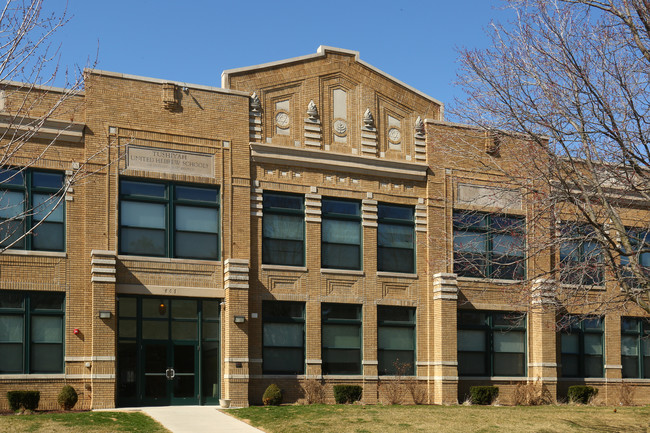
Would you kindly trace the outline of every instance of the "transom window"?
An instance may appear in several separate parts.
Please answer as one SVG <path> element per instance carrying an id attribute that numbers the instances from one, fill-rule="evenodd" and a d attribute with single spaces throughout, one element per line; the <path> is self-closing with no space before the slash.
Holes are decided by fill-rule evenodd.
<path id="1" fill-rule="evenodd" d="M 526 322 L 524 313 L 508 312 L 458 311 L 458 362 L 459 376 L 524 376 L 526 372 Z"/>
<path id="2" fill-rule="evenodd" d="M 621 318 L 621 340 L 622 374 L 623 378 L 650 378 L 650 324 L 647 319 L 627 317 Z"/>
<path id="3" fill-rule="evenodd" d="M 220 240 L 219 191 L 217 187 L 210 187 L 169 183 L 151 182 L 132 179 L 120 180 L 120 254 L 217 260 L 220 258 Z"/>
<path id="4" fill-rule="evenodd" d="M 601 284 L 603 280 L 602 259 L 600 244 L 597 239 L 595 231 L 591 227 L 581 224 L 565 222 L 561 225 L 560 230 L 562 241 L 560 249 L 560 279 L 562 283 L 578 285 L 596 285 Z"/>
<path id="5" fill-rule="evenodd" d="M 378 306 L 378 367 L 379 375 L 415 375 L 415 308 L 394 306 Z"/>
<path id="6" fill-rule="evenodd" d="M 566 323 L 565 328 L 561 335 L 561 351 L 562 377 L 603 377 L 603 318 L 591 317 L 580 320 L 574 316 L 569 316 L 565 319 Z"/>
<path id="7" fill-rule="evenodd" d="M 361 270 L 361 243 L 362 235 L 360 202 L 356 201 L 323 198 L 322 203 L 322 220 L 321 267 L 326 268 L 333 268 L 357 270 Z"/>
<path id="8" fill-rule="evenodd" d="M 378 244 L 377 261 L 377 270 L 390 272 L 411 273 L 415 273 L 415 239 L 414 208 L 411 206 L 406 206 L 378 203 L 378 219 L 377 240 Z"/>
<path id="9" fill-rule="evenodd" d="M 37 292 L 0 291 L 0 374 L 53 373 L 63 373 L 63 358 L 65 298 L 64 293 Z"/>
<path id="10" fill-rule="evenodd" d="M 268 374 L 304 374 L 305 356 L 305 320 L 304 316 L 305 308 L 304 303 L 296 302 L 264 301 L 262 306 L 263 324 L 263 373 Z"/>
<path id="11" fill-rule="evenodd" d="M 0 170 L 0 245 L 18 249 L 50 251 L 65 251 L 65 201 L 62 195 L 62 191 L 64 184 L 64 177 L 63 173 L 26 169 L 22 170 L 14 169 Z M 26 235 L 31 229 L 31 234 Z"/>
<path id="12" fill-rule="evenodd" d="M 264 192 L 263 197 L 263 228 L 262 251 L 262 263 L 267 264 L 298 266 L 305 266 L 304 196 L 300 195 Z"/>
<path id="13" fill-rule="evenodd" d="M 324 303 L 321 307 L 322 321 L 322 364 L 323 374 L 361 374 L 362 310 L 361 305 Z"/>
<path id="14" fill-rule="evenodd" d="M 460 276 L 471 277 L 483 277 L 499 279 L 523 279 L 525 274 L 524 252 L 525 238 L 525 226 L 524 219 L 520 217 L 506 216 L 464 211 L 456 211 L 453 218 L 454 232 L 454 272 Z"/>

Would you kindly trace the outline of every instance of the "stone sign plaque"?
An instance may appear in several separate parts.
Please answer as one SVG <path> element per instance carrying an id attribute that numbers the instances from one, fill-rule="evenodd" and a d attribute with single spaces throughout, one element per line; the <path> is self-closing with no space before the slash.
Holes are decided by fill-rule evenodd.
<path id="1" fill-rule="evenodd" d="M 478 206 L 496 207 L 504 209 L 522 209 L 522 198 L 520 192 L 516 190 L 508 189 L 497 187 L 466 184 L 458 183 L 456 202 Z"/>
<path id="2" fill-rule="evenodd" d="M 128 145 L 127 152 L 126 169 L 140 170 L 164 173 L 171 173 L 198 176 L 207 177 L 214 177 L 214 155 L 199 153 L 136 146 Z"/>

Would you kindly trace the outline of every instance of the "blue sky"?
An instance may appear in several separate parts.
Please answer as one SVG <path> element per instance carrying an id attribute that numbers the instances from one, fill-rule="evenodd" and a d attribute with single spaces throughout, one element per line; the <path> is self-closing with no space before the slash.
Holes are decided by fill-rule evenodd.
<path id="1" fill-rule="evenodd" d="M 112 0 L 108 1 L 68 0 L 68 13 L 71 20 L 56 36 L 54 43 L 61 44 L 60 68 L 83 67 L 96 56 L 98 69 L 219 87 L 222 70 L 247 66 L 314 53 L 320 44 L 360 51 L 360 58 L 448 105 L 455 97 L 462 97 L 460 90 L 453 85 L 458 67 L 456 47 L 486 48 L 485 29 L 492 20 L 503 21 L 507 18 L 501 0 L 427 1 L 292 1 L 228 1 Z M 65 5 L 65 0 L 45 0 L 49 11 Z M 64 80 L 60 79 L 55 84 L 62 85 Z"/>

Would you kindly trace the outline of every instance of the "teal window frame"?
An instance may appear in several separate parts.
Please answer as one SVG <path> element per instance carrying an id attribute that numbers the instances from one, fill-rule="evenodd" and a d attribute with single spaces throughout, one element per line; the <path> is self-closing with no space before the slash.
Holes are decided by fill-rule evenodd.
<path id="1" fill-rule="evenodd" d="M 583 224 L 568 222 L 561 222 L 560 227 L 561 244 L 560 247 L 560 281 L 565 284 L 578 285 L 602 285 L 604 276 L 601 249 L 597 241 L 594 237 L 594 229 L 587 225 Z"/>
<path id="2" fill-rule="evenodd" d="M 155 181 L 139 178 L 120 178 L 119 254 L 131 255 L 206 260 L 220 260 L 222 235 L 221 226 L 220 189 L 217 185 Z M 163 209 L 156 227 L 146 222 L 131 224 L 125 221 L 133 212 L 127 212 L 126 206 L 136 206 L 153 209 L 157 207 Z M 194 215 L 205 213 L 215 213 L 214 218 L 200 218 L 193 223 L 209 227 L 201 229 L 180 227 L 185 221 L 176 214 L 184 210 L 194 211 Z M 140 242 L 146 245 L 147 237 L 139 234 L 143 233 L 156 234 L 152 239 L 157 239 L 158 245 L 150 250 L 138 249 L 127 245 L 126 239 L 130 237 L 132 232 L 135 236 L 141 235 Z M 214 240 L 207 245 L 215 248 L 211 251 L 200 247 L 200 240 L 207 236 Z M 207 196 L 214 194 L 214 199 L 186 198 L 192 195 L 191 190 L 197 191 L 196 195 L 203 193 Z M 139 185 L 142 192 L 129 193 L 125 191 L 131 188 L 137 189 Z M 182 237 L 195 238 L 193 240 L 181 242 Z M 152 192 L 147 194 L 147 189 Z"/>
<path id="3" fill-rule="evenodd" d="M 363 345 L 362 326 L 362 306 L 355 304 L 323 303 L 321 307 L 321 313 L 322 371 L 324 375 L 362 375 L 362 349 Z M 350 343 L 356 338 L 357 343 Z M 340 355 L 344 355 L 342 360 Z"/>
<path id="4" fill-rule="evenodd" d="M 498 377 L 524 377 L 527 373 L 527 319 L 525 313 L 504 311 L 458 310 L 458 366 L 459 376 Z M 519 371 L 512 372 L 504 368 L 503 360 L 514 360 L 513 364 L 518 364 Z M 514 350 L 513 346 L 518 342 L 508 341 L 508 338 L 518 335 L 520 339 L 522 350 Z M 480 345 L 471 344 L 472 340 Z M 482 369 L 476 368 L 482 365 Z"/>
<path id="5" fill-rule="evenodd" d="M 49 251 L 64 252 L 66 248 L 66 211 L 65 200 L 62 195 L 66 178 L 62 172 L 28 168 L 9 168 L 0 170 L 0 227 L 4 229 L 11 225 L 10 234 L 0 230 L 0 241 L 7 238 L 3 245 L 8 245 L 17 238 L 24 237 L 10 248 L 37 251 Z M 21 202 L 5 205 L 10 202 L 9 195 L 4 194 L 23 194 Z M 53 232 L 58 239 L 50 245 L 39 245 L 43 240 L 53 242 L 46 235 L 52 236 Z M 56 181 L 57 177 L 59 182 L 54 185 L 48 185 L 49 181 Z M 45 176 L 42 183 L 36 178 L 40 176 Z M 38 198 L 48 196 L 43 202 Z M 8 210 L 12 208 L 20 208 L 15 211 Z M 48 214 L 47 218 L 38 219 Z"/>
<path id="6" fill-rule="evenodd" d="M 263 301 L 262 307 L 263 329 L 263 358 L 262 368 L 264 374 L 284 374 L 295 375 L 304 374 L 305 370 L 305 303 L 301 302 L 279 301 Z M 298 339 L 294 338 L 293 345 L 282 341 L 282 335 L 278 335 L 278 329 L 284 328 L 292 330 L 294 334 L 300 335 Z M 284 366 L 277 369 L 278 361 L 284 361 Z M 273 363 L 269 362 L 273 358 Z"/>
<path id="7" fill-rule="evenodd" d="M 416 308 L 412 307 L 390 306 L 383 306 L 378 307 L 378 372 L 379 376 L 386 375 L 415 376 L 416 354 Z"/>
<path id="8" fill-rule="evenodd" d="M 1 290 L 0 295 L 0 357 L 0 374 L 58 374 L 64 372 L 65 341 L 65 292 L 11 291 Z M 8 369 L 6 362 L 11 362 L 10 346 L 14 346 L 14 353 L 23 357 L 19 363 L 15 363 L 16 367 L 20 364 L 19 368 Z M 53 305 L 46 307 L 39 307 L 39 298 L 43 300 L 49 298 Z M 38 367 L 44 362 L 52 365 L 48 368 Z M 52 356 L 52 350 L 58 352 L 58 356 Z M 36 322 L 46 320 L 40 327 Z M 43 349 L 47 349 L 43 355 L 38 356 Z M 20 330 L 14 327 L 20 324 Z M 13 321 L 14 329 L 10 328 Z M 21 348 L 16 351 L 18 344 Z"/>
<path id="9" fill-rule="evenodd" d="M 321 220 L 321 268 L 327 268 L 357 270 L 362 270 L 362 249 L 363 237 L 361 221 L 361 203 L 357 200 L 351 200 L 328 198 L 323 198 L 321 202 L 322 215 Z M 338 224 L 346 226 L 348 231 L 352 232 L 356 229 L 358 236 L 358 241 L 351 240 L 335 230 Z"/>
<path id="10" fill-rule="evenodd" d="M 628 238 L 633 249 L 633 254 L 638 256 L 638 260 L 641 270 L 641 271 L 646 279 L 650 279 L 650 232 L 641 229 L 629 228 L 627 231 Z M 629 257 L 623 254 L 620 259 L 623 270 L 624 277 L 630 287 L 640 287 L 645 281 L 639 281 L 637 277 L 635 277 L 629 265 L 630 261 Z"/>
<path id="11" fill-rule="evenodd" d="M 269 191 L 264 191 L 263 196 L 262 249 L 262 264 L 293 266 L 305 266 L 305 246 L 304 195 Z M 290 232 L 300 233 L 298 237 L 292 236 Z"/>
<path id="12" fill-rule="evenodd" d="M 650 379 L 650 323 L 647 318 L 635 317 L 621 317 L 621 342 L 622 378 L 637 378 Z"/>
<path id="13" fill-rule="evenodd" d="M 573 315 L 569 315 L 563 318 L 563 329 L 560 334 L 561 343 L 560 354 L 562 367 L 561 371 L 562 377 L 573 378 L 604 378 L 604 358 L 605 352 L 604 329 L 604 319 L 600 317 L 587 317 L 583 318 Z M 593 343 L 600 347 L 600 353 L 593 353 Z M 569 365 L 575 365 L 574 372 L 569 370 Z"/>
<path id="14" fill-rule="evenodd" d="M 512 215 L 494 214 L 471 211 L 455 210 L 453 216 L 454 254 L 454 273 L 461 277 L 489 278 L 511 280 L 523 280 L 526 274 L 525 247 L 526 228 L 525 223 L 525 217 Z M 517 236 L 521 239 L 521 249 L 509 249 L 499 252 L 500 246 L 499 237 L 509 237 L 516 241 Z"/>
<path id="15" fill-rule="evenodd" d="M 414 206 L 385 203 L 378 203 L 377 236 L 377 270 L 384 272 L 407 273 L 412 274 L 416 272 L 416 244 L 415 221 L 415 210 Z"/>

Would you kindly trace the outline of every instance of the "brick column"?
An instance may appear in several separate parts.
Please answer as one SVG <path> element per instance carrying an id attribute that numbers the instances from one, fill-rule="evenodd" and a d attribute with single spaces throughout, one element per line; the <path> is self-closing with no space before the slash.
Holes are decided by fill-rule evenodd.
<path id="1" fill-rule="evenodd" d="M 606 404 L 619 404 L 620 400 L 620 387 L 622 384 L 622 370 L 621 347 L 621 316 L 610 314 L 605 316 L 604 321 L 604 364 L 606 385 L 606 389 L 604 393 L 600 393 L 599 397 L 604 399 Z"/>
<path id="2" fill-rule="evenodd" d="M 529 380 L 537 381 L 548 388 L 551 395 L 554 399 L 557 394 L 557 380 L 558 368 L 557 359 L 556 307 L 557 303 L 556 294 L 556 281 L 547 279 L 538 279 L 533 282 L 531 306 L 528 322 L 528 376 Z"/>
<path id="3" fill-rule="evenodd" d="M 456 274 L 448 273 L 438 273 L 433 276 L 433 289 L 432 300 L 434 324 L 433 329 L 433 356 L 429 363 L 429 375 L 428 379 L 429 399 L 433 404 L 458 404 L 458 373 L 457 350 L 457 309 L 458 287 Z"/>

